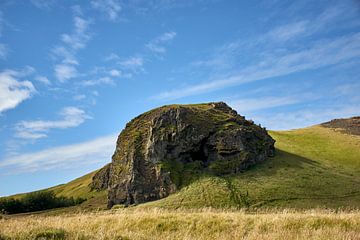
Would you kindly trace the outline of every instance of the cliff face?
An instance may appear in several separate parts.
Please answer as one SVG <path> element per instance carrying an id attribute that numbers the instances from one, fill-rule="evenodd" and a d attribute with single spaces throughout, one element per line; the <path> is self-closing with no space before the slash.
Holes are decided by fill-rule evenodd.
<path id="1" fill-rule="evenodd" d="M 108 188 L 108 202 L 109 208 L 115 204 L 134 204 L 159 199 L 165 197 L 174 192 L 187 181 L 189 171 L 204 172 L 220 175 L 239 172 L 274 155 L 274 140 L 268 135 L 266 130 L 254 124 L 238 114 L 223 102 L 215 103 L 187 105 L 170 105 L 152 110 L 141 115 L 129 122 L 118 137 L 116 149 L 110 165 L 104 167 L 94 178 L 94 188 Z"/>

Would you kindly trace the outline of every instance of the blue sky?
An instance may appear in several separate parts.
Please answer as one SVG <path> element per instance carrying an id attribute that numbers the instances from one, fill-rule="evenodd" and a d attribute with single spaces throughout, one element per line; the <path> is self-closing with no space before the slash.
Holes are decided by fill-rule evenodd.
<path id="1" fill-rule="evenodd" d="M 241 114 L 270 129 L 289 129 L 303 127 L 336 118 L 360 115 L 360 2 L 353 0 L 325 1 L 282 1 L 278 0 L 246 1 L 195 0 L 189 1 L 157 0 L 138 0 L 128 1 L 112 0 L 70 1 L 42 0 L 2 0 L 0 4 L 0 145 L 0 196 L 39 189 L 66 182 L 100 167 L 110 161 L 114 150 L 116 137 L 128 121 L 139 114 L 152 108 L 171 103 L 192 103 L 216 101 L 225 101 Z"/>

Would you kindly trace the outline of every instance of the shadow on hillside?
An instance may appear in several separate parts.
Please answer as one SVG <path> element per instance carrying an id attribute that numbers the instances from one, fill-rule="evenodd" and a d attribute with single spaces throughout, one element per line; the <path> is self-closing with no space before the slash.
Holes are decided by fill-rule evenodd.
<path id="1" fill-rule="evenodd" d="M 276 148 L 276 153 L 274 157 L 270 158 L 263 162 L 255 165 L 251 167 L 244 171 L 244 173 L 251 173 L 257 172 L 262 175 L 270 175 L 275 174 L 278 170 L 285 169 L 296 169 L 300 170 L 310 166 L 313 168 L 324 168 L 320 163 L 314 160 L 310 159 L 285 151 Z"/>

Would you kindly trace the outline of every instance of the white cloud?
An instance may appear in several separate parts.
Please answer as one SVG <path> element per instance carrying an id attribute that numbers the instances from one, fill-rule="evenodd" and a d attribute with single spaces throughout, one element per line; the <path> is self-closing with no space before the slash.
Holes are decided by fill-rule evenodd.
<path id="1" fill-rule="evenodd" d="M 177 33 L 172 31 L 170 32 L 166 32 L 154 39 L 145 45 L 149 50 L 155 53 L 162 54 L 166 53 L 166 49 L 164 45 L 165 44 L 175 38 L 176 34 Z"/>
<path id="2" fill-rule="evenodd" d="M 305 108 L 298 111 L 293 112 L 279 113 L 275 113 L 260 115 L 252 115 L 252 119 L 266 127 L 273 130 L 284 130 L 300 128 L 322 123 L 336 118 L 345 118 L 360 115 L 360 109 L 359 105 L 351 105 L 341 105 L 330 107 L 315 108 L 309 109 Z"/>
<path id="3" fill-rule="evenodd" d="M 59 64 L 55 65 L 55 75 L 57 79 L 61 82 L 64 82 L 69 79 L 73 78 L 77 76 L 77 70 L 73 65 L 65 64 Z"/>
<path id="4" fill-rule="evenodd" d="M 92 0 L 91 3 L 92 7 L 97 10 L 106 15 L 106 16 L 109 20 L 114 21 L 118 19 L 120 11 L 122 9 L 119 1 L 117 0 Z"/>
<path id="5" fill-rule="evenodd" d="M 116 135 L 110 135 L 97 138 L 92 140 L 79 143 L 51 148 L 37 152 L 27 153 L 0 160 L 0 168 L 4 169 L 6 168 L 7 172 L 29 172 L 44 171 L 54 169 L 63 169 L 74 168 L 83 165 L 94 163 L 106 163 L 111 161 L 111 156 L 115 148 L 116 139 Z"/>
<path id="6" fill-rule="evenodd" d="M 142 57 L 131 57 L 129 58 L 118 62 L 118 64 L 124 69 L 126 69 L 136 73 L 140 71 L 140 72 L 144 71 L 143 67 L 144 61 Z M 130 78 L 132 76 L 128 74 L 127 74 Z"/>
<path id="7" fill-rule="evenodd" d="M 130 58 L 123 61 L 119 62 L 119 64 L 125 67 L 130 67 L 128 68 L 135 67 L 141 67 L 143 64 L 143 59 L 140 57 L 130 57 Z"/>
<path id="8" fill-rule="evenodd" d="M 164 100 L 170 100 L 200 94 L 250 82 L 275 77 L 287 75 L 293 73 L 333 65 L 360 56 L 360 33 L 356 33 L 329 40 L 325 40 L 313 43 L 313 44 L 297 51 L 281 53 L 270 50 L 263 55 L 267 56 L 260 60 L 258 64 L 251 65 L 244 68 L 238 73 L 222 79 L 219 79 L 208 82 L 197 84 L 187 87 L 164 92 L 152 97 L 153 99 Z"/>
<path id="9" fill-rule="evenodd" d="M 307 29 L 308 22 L 306 21 L 299 21 L 301 22 L 297 22 L 281 26 L 276 28 L 269 32 L 269 36 L 274 39 L 282 41 L 285 41 L 304 33 Z"/>
<path id="10" fill-rule="evenodd" d="M 9 50 L 8 46 L 6 44 L 0 43 L 0 59 L 6 59 L 7 53 L 8 55 Z M 5 20 L 4 22 L 3 15 L 3 14 L 1 10 L 0 11 L 0 39 L 2 36 L 3 27 Z"/>
<path id="11" fill-rule="evenodd" d="M 122 75 L 121 71 L 114 69 L 113 69 L 109 71 L 109 75 L 115 77 L 120 77 Z"/>
<path id="12" fill-rule="evenodd" d="M 8 53 L 8 47 L 4 44 L 0 43 L 0 59 L 5 59 Z"/>
<path id="13" fill-rule="evenodd" d="M 74 32 L 71 34 L 62 34 L 61 38 L 64 43 L 68 44 L 68 46 L 76 50 L 79 49 L 84 48 L 86 44 L 90 37 L 88 33 L 87 32 L 90 22 L 80 17 L 76 16 L 74 18 Z"/>
<path id="14" fill-rule="evenodd" d="M 79 64 L 75 56 L 75 53 L 72 49 L 72 51 L 63 46 L 58 46 L 52 49 L 52 53 L 55 57 L 56 58 L 60 58 L 62 63 L 64 64 L 77 65 Z"/>
<path id="15" fill-rule="evenodd" d="M 59 120 L 47 121 L 42 120 L 28 121 L 22 121 L 16 124 L 16 136 L 20 138 L 29 139 L 35 139 L 47 137 L 47 132 L 52 129 L 63 129 L 80 126 L 85 120 L 90 118 L 85 112 L 85 111 L 76 107 L 65 107 L 59 114 L 63 118 Z"/>
<path id="16" fill-rule="evenodd" d="M 119 60 L 120 58 L 117 54 L 113 53 L 111 53 L 103 59 L 106 61 Z"/>
<path id="17" fill-rule="evenodd" d="M 86 98 L 86 95 L 82 94 L 78 95 L 76 95 L 72 98 L 77 101 L 78 101 L 82 100 Z"/>
<path id="18" fill-rule="evenodd" d="M 90 23 L 91 22 L 79 16 L 74 16 L 73 23 L 74 21 L 74 31 L 70 34 L 62 34 L 61 39 L 65 45 L 55 47 L 52 52 L 56 58 L 60 60 L 60 63 L 56 64 L 54 68 L 54 72 L 55 76 L 60 82 L 64 82 L 67 80 L 78 76 L 77 65 L 79 65 L 76 56 L 77 51 L 85 47 L 90 37 L 88 30 Z"/>
<path id="19" fill-rule="evenodd" d="M 42 83 L 46 85 L 51 85 L 51 83 L 49 79 L 47 77 L 43 76 L 37 76 L 36 75 L 35 80 Z"/>
<path id="20" fill-rule="evenodd" d="M 81 84 L 85 86 L 89 86 L 102 85 L 114 85 L 115 83 L 113 79 L 109 77 L 102 77 L 97 79 L 91 80 L 82 81 L 82 83 Z"/>
<path id="21" fill-rule="evenodd" d="M 25 100 L 30 98 L 36 91 L 32 83 L 27 80 L 21 81 L 17 78 L 25 77 L 25 72 L 21 72 L 12 70 L 6 70 L 0 73 L 0 113 L 10 109 L 14 108 L 18 105 Z"/>
<path id="22" fill-rule="evenodd" d="M 297 97 L 291 97 L 287 96 L 285 97 L 269 97 L 257 98 L 241 99 L 233 101 L 229 103 L 232 107 L 242 114 L 247 112 L 251 112 L 263 109 L 267 109 L 282 106 L 294 104 L 304 101 L 304 97 L 299 98 Z"/>
<path id="23" fill-rule="evenodd" d="M 31 0 L 31 3 L 36 7 L 40 9 L 50 10 L 48 9 L 50 9 L 55 5 L 56 1 L 54 0 Z"/>

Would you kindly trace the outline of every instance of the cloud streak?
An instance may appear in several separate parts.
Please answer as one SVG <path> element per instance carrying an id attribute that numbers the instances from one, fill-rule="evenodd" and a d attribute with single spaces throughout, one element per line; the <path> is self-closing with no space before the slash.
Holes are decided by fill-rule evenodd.
<path id="1" fill-rule="evenodd" d="M 47 121 L 42 120 L 28 121 L 22 121 L 16 124 L 16 135 L 18 138 L 29 139 L 37 139 L 47 137 L 47 132 L 52 129 L 63 129 L 80 126 L 85 120 L 90 118 L 85 112 L 85 111 L 76 107 L 66 107 L 61 110 L 59 115 L 63 118 L 59 120 Z"/>
<path id="2" fill-rule="evenodd" d="M 259 98 L 239 99 L 234 101 L 230 101 L 230 105 L 235 109 L 242 114 L 259 110 L 273 108 L 277 107 L 290 105 L 298 103 L 303 101 L 304 98 L 292 97 L 286 96 L 284 97 L 267 97 Z"/>
<path id="3" fill-rule="evenodd" d="M 110 135 L 97 138 L 92 140 L 74 144 L 51 148 L 37 152 L 27 153 L 0 160 L 0 168 L 12 173 L 44 171 L 54 169 L 66 169 L 70 166 L 71 168 L 83 165 L 87 165 L 93 163 L 105 163 L 111 161 L 111 155 L 115 149 L 116 135 Z"/>
<path id="4" fill-rule="evenodd" d="M 122 9 L 122 8 L 119 1 L 117 0 L 95 0 L 91 1 L 91 7 L 99 11 L 106 16 L 106 18 L 110 20 L 111 21 L 115 21 L 117 20 Z"/>
<path id="5" fill-rule="evenodd" d="M 90 34 L 88 32 L 90 21 L 86 20 L 79 16 L 75 15 L 73 19 L 74 29 L 71 34 L 62 34 L 61 39 L 64 45 L 55 47 L 52 52 L 57 59 L 61 61 L 54 66 L 54 75 L 60 82 L 64 82 L 70 79 L 77 77 L 78 75 L 77 65 L 79 64 L 75 56 L 78 50 L 85 48 L 86 45 L 90 38 Z"/>
<path id="6" fill-rule="evenodd" d="M 146 44 L 146 48 L 152 52 L 158 54 L 164 54 L 166 51 L 165 44 L 166 44 L 175 38 L 176 34 L 177 36 L 176 32 L 172 31 L 168 32 L 166 32 L 156 38 L 152 40 L 148 43 Z"/>
<path id="7" fill-rule="evenodd" d="M 244 68 L 239 72 L 228 77 L 207 82 L 193 85 L 183 88 L 166 91 L 152 97 L 152 99 L 163 100 L 171 100 L 204 93 L 213 91 L 250 82 L 262 80 L 269 78 L 283 76 L 293 73 L 321 68 L 342 62 L 360 56 L 360 32 L 333 39 L 318 41 L 307 47 L 293 52 L 279 53 L 269 50 L 263 55 L 268 56 L 259 60 L 258 64 L 251 65 Z"/>

